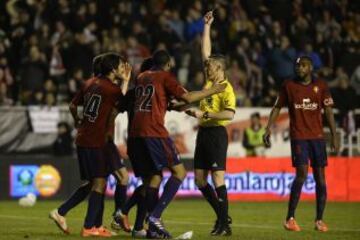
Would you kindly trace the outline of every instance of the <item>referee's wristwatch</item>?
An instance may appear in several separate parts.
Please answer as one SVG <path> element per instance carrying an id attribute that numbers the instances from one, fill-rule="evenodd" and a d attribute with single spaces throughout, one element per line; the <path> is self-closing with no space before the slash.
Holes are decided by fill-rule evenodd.
<path id="1" fill-rule="evenodd" d="M 204 111 L 203 118 L 205 119 L 209 119 L 209 113 L 207 110 L 205 113 Z"/>

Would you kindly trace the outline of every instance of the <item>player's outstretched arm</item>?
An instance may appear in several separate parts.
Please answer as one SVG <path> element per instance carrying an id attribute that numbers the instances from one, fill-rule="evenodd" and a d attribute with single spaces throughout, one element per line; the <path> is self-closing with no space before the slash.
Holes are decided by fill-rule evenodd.
<path id="1" fill-rule="evenodd" d="M 270 139 L 271 133 L 271 126 L 275 123 L 277 118 L 278 118 L 281 108 L 274 106 L 271 111 L 267 125 L 265 133 L 263 136 L 263 140 L 266 147 L 270 147 L 271 145 Z"/>
<path id="2" fill-rule="evenodd" d="M 227 85 L 226 83 L 217 83 L 212 86 L 212 87 L 208 89 L 204 89 L 200 91 L 196 91 L 184 93 L 181 97 L 181 99 L 188 103 L 193 103 L 201 100 L 207 97 L 224 91 Z"/>
<path id="3" fill-rule="evenodd" d="M 325 115 L 330 129 L 331 135 L 331 150 L 335 153 L 337 154 L 339 151 L 340 146 L 338 137 L 337 136 L 336 132 L 336 128 L 334 116 L 333 111 L 331 106 L 326 106 L 324 109 Z"/>
<path id="4" fill-rule="evenodd" d="M 203 61 L 205 61 L 210 57 L 211 53 L 211 42 L 210 35 L 211 25 L 214 19 L 213 15 L 213 11 L 210 11 L 206 13 L 204 17 L 204 30 L 202 36 L 202 53 Z"/>
<path id="5" fill-rule="evenodd" d="M 231 120 L 234 118 L 235 112 L 230 110 L 226 110 L 219 112 L 204 112 L 200 110 L 193 108 L 185 111 L 189 115 L 199 119 L 203 118 L 207 119 L 207 118 L 219 120 Z"/>
<path id="6" fill-rule="evenodd" d="M 190 108 L 191 108 L 192 104 L 188 104 L 188 103 L 182 100 L 179 101 L 175 99 L 173 100 L 171 100 L 169 105 L 168 108 L 169 111 L 173 110 L 176 111 L 181 112 L 186 110 Z"/>

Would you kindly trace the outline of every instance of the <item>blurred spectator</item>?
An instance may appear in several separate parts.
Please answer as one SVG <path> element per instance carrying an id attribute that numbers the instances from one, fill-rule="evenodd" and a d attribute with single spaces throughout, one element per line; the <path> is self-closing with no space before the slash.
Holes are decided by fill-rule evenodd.
<path id="1" fill-rule="evenodd" d="M 56 106 L 57 102 L 56 101 L 56 97 L 54 93 L 50 92 L 46 92 L 45 99 L 45 106 L 49 107 L 53 107 Z"/>
<path id="2" fill-rule="evenodd" d="M 314 71 L 316 71 L 320 69 L 323 65 L 322 61 L 318 53 L 314 51 L 313 46 L 310 42 L 308 42 L 304 44 L 303 51 L 302 50 L 299 54 L 299 56 L 303 56 L 304 55 L 308 56 L 312 59 L 313 63 Z"/>
<path id="3" fill-rule="evenodd" d="M 28 100 L 32 93 L 42 90 L 45 81 L 48 75 L 48 66 L 46 60 L 45 54 L 39 51 L 38 47 L 34 46 L 30 48 L 29 55 L 29 59 L 24 62 L 21 69 L 20 73 L 21 79 L 21 85 L 23 101 L 26 104 Z"/>
<path id="4" fill-rule="evenodd" d="M 59 50 L 59 46 L 58 45 L 54 45 L 56 46 L 53 46 L 51 55 L 50 60 L 49 73 L 52 78 L 58 83 L 56 84 L 65 84 L 65 76 L 66 70 L 64 66 L 62 57 Z"/>
<path id="5" fill-rule="evenodd" d="M 27 104 L 30 105 L 43 105 L 45 101 L 44 92 L 40 90 L 37 91 L 33 93 L 33 94 L 28 97 L 30 97 L 28 101 L 27 99 Z"/>
<path id="6" fill-rule="evenodd" d="M 283 35 L 280 40 L 280 43 L 273 48 L 270 52 L 269 61 L 268 60 L 270 71 L 273 76 L 278 87 L 280 86 L 283 81 L 294 76 L 294 63 L 296 59 L 296 51 L 290 44 L 289 38 Z"/>
<path id="7" fill-rule="evenodd" d="M 201 34 L 203 30 L 203 22 L 202 17 L 207 10 L 214 10 L 215 21 L 211 33 L 213 52 L 225 55 L 229 63 L 228 76 L 236 92 L 238 106 L 272 106 L 278 89 L 283 80 L 293 76 L 293 64 L 296 57 L 302 54 L 311 55 L 318 76 L 325 79 L 331 87 L 336 87 L 343 73 L 351 77 L 351 86 L 360 94 L 359 80 L 360 44 L 360 17 L 358 1 L 307 1 L 303 0 L 289 1 L 237 0 L 197 1 L 131 1 L 127 0 L 113 1 L 75 1 L 65 0 L 53 1 L 39 0 L 33 1 L 13 0 L 0 2 L 0 7 L 3 11 L 0 17 L 0 61 L 6 62 L 6 68 L 0 63 L 1 88 L 0 104 L 21 104 L 53 102 L 43 86 L 44 82 L 50 77 L 56 85 L 56 92 L 51 93 L 57 104 L 66 104 L 77 89 L 80 82 L 91 75 L 91 62 L 94 55 L 107 51 L 113 51 L 126 55 L 137 71 L 141 61 L 156 49 L 167 49 L 174 57 L 175 66 L 174 72 L 182 83 L 191 88 L 198 88 L 201 81 L 198 72 L 202 70 L 201 47 Z M 78 78 L 73 75 L 83 75 Z"/>
<path id="8" fill-rule="evenodd" d="M 358 96 L 359 98 L 360 96 L 360 64 L 355 70 L 351 77 L 351 80 L 350 85 L 355 89 Z M 360 102 L 360 99 L 359 100 Z"/>
<path id="9" fill-rule="evenodd" d="M 72 147 L 73 140 L 71 134 L 71 129 L 68 123 L 64 122 L 60 122 L 57 126 L 58 132 L 57 138 L 53 144 L 53 153 L 58 156 L 71 155 L 73 152 L 73 145 Z"/>
<path id="10" fill-rule="evenodd" d="M 259 156 L 263 156 L 264 154 L 265 146 L 263 140 L 263 136 L 265 132 L 265 128 L 261 125 L 260 119 L 260 115 L 258 112 L 254 112 L 256 113 L 251 114 L 250 121 L 250 126 L 244 130 L 244 133 L 243 140 L 242 144 L 246 151 L 246 156 L 251 157 Z"/>
<path id="11" fill-rule="evenodd" d="M 338 86 L 335 88 L 331 89 L 333 100 L 334 98 L 335 106 L 339 111 L 339 114 L 336 115 L 337 121 L 340 126 L 344 127 L 346 123 L 346 116 L 347 118 L 349 112 L 353 110 L 357 106 L 360 104 L 354 105 L 354 103 L 358 102 L 358 98 L 357 98 L 355 90 L 351 87 L 348 76 L 344 73 L 338 80 Z"/>
<path id="12" fill-rule="evenodd" d="M 177 35 L 180 40 L 183 41 L 184 39 L 184 23 L 181 19 L 180 17 L 180 13 L 178 12 L 179 11 L 173 10 L 169 12 L 168 25 Z"/>
<path id="13" fill-rule="evenodd" d="M 68 100 L 71 101 L 77 92 L 78 91 L 79 91 L 84 82 L 84 80 L 83 71 L 80 69 L 76 69 L 73 74 L 69 81 L 68 86 L 68 92 L 69 96 Z"/>
<path id="14" fill-rule="evenodd" d="M 91 75 L 92 67 L 92 60 L 94 56 L 93 50 L 88 42 L 86 42 L 86 37 L 84 33 L 82 32 L 77 32 L 79 33 L 75 33 L 75 41 L 68 51 L 67 56 L 69 62 L 71 57 L 71 63 L 73 63 L 69 66 L 70 70 L 73 70 L 78 68 L 82 70 L 84 74 L 85 77 L 89 77 Z"/>
<path id="15" fill-rule="evenodd" d="M 335 19 L 331 14 L 331 13 L 328 9 L 324 9 L 322 13 L 322 19 L 316 23 L 316 30 L 322 34 L 323 34 L 325 38 L 326 38 L 330 37 L 331 33 L 331 31 L 336 30 L 340 31 L 341 30 L 341 26 Z"/>
<path id="16" fill-rule="evenodd" d="M 137 39 L 133 36 L 129 36 L 127 41 L 128 47 L 125 51 L 127 57 L 130 64 L 132 64 L 135 71 L 137 72 L 139 69 L 142 62 L 144 58 L 146 58 L 150 56 L 150 52 L 147 47 L 139 43 Z"/>
<path id="17" fill-rule="evenodd" d="M 0 56 L 0 105 L 11 105 L 13 104 L 15 99 L 14 94 L 14 79 L 12 75 L 6 59 L 5 56 Z"/>
<path id="18" fill-rule="evenodd" d="M 205 85 L 205 81 L 204 74 L 202 71 L 199 71 L 195 73 L 194 80 L 187 83 L 186 88 L 188 91 L 198 91 L 202 90 L 203 86 Z"/>
<path id="19" fill-rule="evenodd" d="M 202 17 L 202 13 L 199 10 L 201 3 L 200 1 L 195 1 L 194 5 L 195 6 L 188 9 L 188 13 L 186 19 L 185 32 L 185 36 L 186 40 L 191 41 L 196 35 L 201 33 L 203 29 L 204 25 Z"/>

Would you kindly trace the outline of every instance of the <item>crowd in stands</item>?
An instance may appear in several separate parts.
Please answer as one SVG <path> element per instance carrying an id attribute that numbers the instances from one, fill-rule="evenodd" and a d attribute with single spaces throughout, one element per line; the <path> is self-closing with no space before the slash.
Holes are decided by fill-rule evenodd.
<path id="1" fill-rule="evenodd" d="M 70 0 L 9 0 L 0 2 L 0 105 L 58 105 L 67 104 L 86 78 L 90 77 L 92 58 L 97 54 L 108 51 L 114 51 L 124 54 L 137 71 L 141 61 L 157 49 L 167 49 L 174 58 L 175 67 L 174 72 L 180 82 L 190 90 L 202 89 L 205 79 L 202 71 L 201 47 L 201 35 L 204 24 L 202 18 L 206 11 L 214 9 L 215 21 L 211 33 L 213 44 L 213 52 L 225 55 L 228 63 L 228 76 L 232 83 L 236 92 L 238 106 L 272 106 L 282 82 L 294 75 L 294 62 L 299 55 L 309 55 L 313 60 L 317 76 L 326 79 L 331 89 L 337 107 L 345 116 L 350 109 L 359 108 L 360 84 L 360 1 L 340 0 L 209 0 L 205 1 L 175 0 L 86 0 L 82 1 Z"/>

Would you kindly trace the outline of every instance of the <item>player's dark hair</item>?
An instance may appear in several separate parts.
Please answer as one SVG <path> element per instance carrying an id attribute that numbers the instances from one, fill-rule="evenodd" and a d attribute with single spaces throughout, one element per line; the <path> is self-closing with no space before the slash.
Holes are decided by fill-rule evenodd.
<path id="1" fill-rule="evenodd" d="M 122 62 L 125 62 L 125 59 L 120 55 L 119 54 L 110 52 L 111 53 L 105 53 L 101 55 L 100 68 L 99 74 L 103 76 L 106 76 L 119 66 Z"/>
<path id="2" fill-rule="evenodd" d="M 149 58 L 144 59 L 140 67 L 140 72 L 143 72 L 151 69 L 153 66 L 154 65 L 153 60 L 150 56 Z"/>
<path id="3" fill-rule="evenodd" d="M 95 56 L 93 59 L 92 64 L 92 68 L 94 76 L 97 76 L 101 74 L 101 63 L 103 55 L 104 54 L 102 54 Z"/>
<path id="4" fill-rule="evenodd" d="M 305 60 L 310 62 L 311 65 L 313 65 L 313 61 L 311 57 L 307 55 L 303 55 L 299 57 L 298 57 L 296 61 L 297 64 L 300 60 Z"/>
<path id="5" fill-rule="evenodd" d="M 153 57 L 152 56 L 154 66 L 161 67 L 163 67 L 171 61 L 171 58 L 168 52 L 164 50 L 158 50 L 154 52 Z"/>

